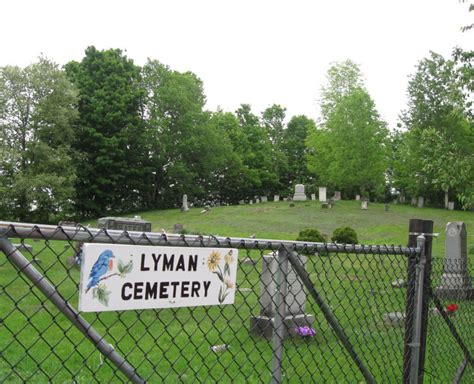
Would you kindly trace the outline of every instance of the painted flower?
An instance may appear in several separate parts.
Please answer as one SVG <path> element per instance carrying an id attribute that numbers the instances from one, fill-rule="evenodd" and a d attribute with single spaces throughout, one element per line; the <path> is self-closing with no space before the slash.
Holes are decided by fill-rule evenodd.
<path id="1" fill-rule="evenodd" d="M 226 264 L 230 264 L 234 261 L 233 260 L 232 250 L 231 250 L 225 255 L 224 260 Z"/>
<path id="2" fill-rule="evenodd" d="M 316 331 L 312 328 L 308 326 L 298 326 L 300 327 L 296 327 L 295 330 L 296 334 L 297 334 L 303 337 L 312 337 L 316 335 Z"/>
<path id="3" fill-rule="evenodd" d="M 446 312 L 449 314 L 453 314 L 459 309 L 457 304 L 453 303 L 454 304 L 450 304 L 446 306 Z"/>
<path id="4" fill-rule="evenodd" d="M 220 253 L 216 251 L 212 251 L 208 257 L 207 264 L 210 271 L 213 271 L 217 269 L 218 268 L 221 257 Z"/>
<path id="5" fill-rule="evenodd" d="M 226 277 L 224 279 L 224 283 L 227 289 L 231 289 L 234 288 L 234 283 L 230 278 Z"/>

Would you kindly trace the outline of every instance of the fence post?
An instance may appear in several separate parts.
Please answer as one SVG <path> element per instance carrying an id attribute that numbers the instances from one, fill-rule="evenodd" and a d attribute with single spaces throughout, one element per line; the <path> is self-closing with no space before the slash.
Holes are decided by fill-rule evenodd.
<path id="1" fill-rule="evenodd" d="M 418 303 L 416 302 L 417 261 L 415 257 L 410 257 L 408 262 L 407 283 L 406 319 L 405 330 L 405 344 L 403 378 L 403 383 L 409 383 L 416 382 L 422 383 L 423 379 L 428 321 L 429 292 L 431 287 L 431 273 L 432 265 L 431 261 L 432 251 L 433 221 L 416 219 L 411 219 L 409 226 L 409 246 L 412 247 L 418 246 L 417 241 L 418 236 L 423 235 L 425 238 L 421 256 L 423 260 L 422 273 L 419 289 L 419 295 L 421 299 Z M 416 356 L 413 355 L 413 351 L 416 351 Z M 412 372 L 415 368 L 417 373 Z M 417 311 L 417 303 L 418 305 L 418 314 Z"/>
<path id="2" fill-rule="evenodd" d="M 411 254 L 408 259 L 407 272 L 407 285 L 406 302 L 405 315 L 406 313 L 405 328 L 404 355 L 403 374 L 403 383 L 409 383 L 410 371 L 412 358 L 412 350 L 410 346 L 412 341 L 415 310 L 415 295 L 416 273 L 416 264 L 417 262 L 416 255 Z M 409 230 L 408 247 L 416 247 L 417 243 L 417 237 L 416 233 L 423 233 L 423 220 L 419 219 L 410 219 L 409 224 Z"/>
<path id="3" fill-rule="evenodd" d="M 423 220 L 423 231 L 425 238 L 424 254 L 426 258 L 426 262 L 424 270 L 423 283 L 423 291 L 422 314 L 421 320 L 420 341 L 419 370 L 418 368 L 419 383 L 423 383 L 423 379 L 425 359 L 426 344 L 428 327 L 429 304 L 430 298 L 431 282 L 432 260 L 432 250 L 433 228 L 433 221 L 427 220 Z"/>
<path id="4" fill-rule="evenodd" d="M 276 287 L 275 308 L 276 308 L 273 325 L 273 338 L 272 343 L 273 347 L 272 366 L 272 375 L 270 383 L 273 384 L 281 384 L 283 351 L 283 343 L 285 335 L 285 328 L 284 320 L 286 313 L 286 304 L 284 295 L 287 290 L 287 283 L 288 267 L 289 263 L 288 258 L 288 251 L 283 247 L 281 247 L 278 252 L 278 268 L 276 276 Z"/>
<path id="5" fill-rule="evenodd" d="M 420 376 L 418 375 L 420 362 L 421 336 L 422 314 L 424 299 L 424 285 L 423 283 L 424 279 L 426 262 L 425 247 L 425 237 L 421 234 L 417 239 L 417 246 L 421 249 L 419 262 L 416 273 L 415 294 L 414 327 L 413 325 L 412 339 L 410 345 L 411 355 L 409 383 L 412 384 L 417 384 Z"/>

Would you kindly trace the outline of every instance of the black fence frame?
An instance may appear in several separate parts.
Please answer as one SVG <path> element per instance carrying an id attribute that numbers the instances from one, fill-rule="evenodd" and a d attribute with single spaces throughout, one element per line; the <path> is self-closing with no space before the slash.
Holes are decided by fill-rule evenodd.
<path id="1" fill-rule="evenodd" d="M 382 255 L 403 255 L 407 257 L 407 285 L 403 377 L 403 383 L 422 383 L 423 379 L 428 327 L 428 312 L 431 299 L 446 323 L 454 339 L 463 352 L 464 357 L 453 379 L 455 383 L 461 380 L 466 367 L 474 363 L 469 349 L 433 291 L 431 284 L 431 241 L 433 229 L 433 222 L 416 219 L 409 222 L 409 246 L 381 246 L 349 245 L 254 239 L 241 239 L 210 236 L 199 236 L 134 232 L 86 228 L 82 226 L 66 227 L 4 222 L 0 222 L 0 248 L 5 254 L 10 262 L 38 288 L 69 320 L 78 329 L 88 338 L 105 357 L 133 383 L 145 383 L 134 369 L 81 315 L 78 311 L 69 304 L 34 266 L 34 262 L 27 260 L 8 238 L 65 240 L 69 241 L 145 245 L 186 246 L 264 250 L 278 252 L 279 266 L 276 279 L 278 293 L 284 291 L 285 279 L 289 266 L 293 268 L 309 294 L 313 299 L 350 357 L 368 384 L 376 382 L 370 371 L 358 355 L 338 320 L 317 289 L 309 274 L 299 260 L 298 253 L 317 254 L 325 252 L 370 253 Z M 279 293 L 275 304 L 278 310 L 275 316 L 272 344 L 273 353 L 270 383 L 283 383 L 282 375 L 284 318 L 284 298 Z"/>

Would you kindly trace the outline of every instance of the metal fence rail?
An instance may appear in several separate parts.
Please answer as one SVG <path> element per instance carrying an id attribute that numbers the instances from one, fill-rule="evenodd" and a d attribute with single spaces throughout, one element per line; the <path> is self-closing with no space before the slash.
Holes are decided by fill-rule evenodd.
<path id="1" fill-rule="evenodd" d="M 227 238 L 102 230 L 80 227 L 64 227 L 0 222 L 0 247 L 6 256 L 0 256 L 0 382 L 150 382 L 247 382 L 251 383 L 348 382 L 402 382 L 406 332 L 413 333 L 413 328 L 405 329 L 407 297 L 414 288 L 405 288 L 409 261 L 418 259 L 421 247 L 344 245 Z M 234 305 L 225 305 L 86 313 L 77 312 L 79 269 L 77 262 L 77 245 L 84 242 L 91 243 L 225 248 L 230 247 L 239 249 L 237 280 Z M 442 326 L 437 336 L 451 343 L 455 343 L 449 327 Z M 429 338 L 426 369 L 431 368 Z M 461 367 L 464 355 L 461 350 L 456 367 Z"/>

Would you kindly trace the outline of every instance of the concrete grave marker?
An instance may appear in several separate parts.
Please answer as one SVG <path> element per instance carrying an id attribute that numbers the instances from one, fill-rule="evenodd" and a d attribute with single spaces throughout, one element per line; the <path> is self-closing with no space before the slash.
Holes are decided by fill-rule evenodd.
<path id="1" fill-rule="evenodd" d="M 259 299 L 260 307 L 260 315 L 251 317 L 251 333 L 268 338 L 272 337 L 274 318 L 278 310 L 276 306 L 277 289 L 276 278 L 279 266 L 277 257 L 273 254 L 263 256 L 261 280 L 261 290 Z M 297 334 L 295 328 L 301 326 L 307 326 L 311 327 L 314 321 L 314 316 L 310 314 L 305 313 L 306 299 L 306 295 L 303 284 L 300 280 L 291 266 L 288 266 L 288 273 L 286 277 L 286 289 L 283 293 L 285 304 L 285 310 L 284 325 L 285 323 L 284 337 Z M 306 264 L 306 256 L 299 256 L 301 263 Z"/>
<path id="2" fill-rule="evenodd" d="M 355 199 L 356 201 L 360 201 L 360 195 L 356 195 Z"/>
<path id="3" fill-rule="evenodd" d="M 367 210 L 368 208 L 368 201 L 366 200 L 362 200 L 361 203 L 361 209 L 363 210 Z"/>
<path id="4" fill-rule="evenodd" d="M 311 194 L 311 200 L 314 201 L 316 200 L 316 196 L 313 192 L 313 194 Z"/>
<path id="5" fill-rule="evenodd" d="M 441 278 L 441 284 L 436 290 L 437 295 L 441 298 L 450 299 L 467 299 L 474 300 L 474 291 L 468 269 L 467 246 L 467 234 L 464 222 L 449 222 L 446 227 L 445 252 L 444 272 Z"/>
<path id="6" fill-rule="evenodd" d="M 261 202 L 263 203 L 268 202 L 268 197 L 266 196 L 261 196 Z"/>
<path id="7" fill-rule="evenodd" d="M 448 210 L 453 211 L 454 209 L 454 202 L 448 202 L 448 207 L 447 205 Z"/>
<path id="8" fill-rule="evenodd" d="M 423 196 L 419 196 L 418 199 L 418 205 L 417 203 L 418 208 L 423 208 L 424 204 L 424 198 Z"/>
<path id="9" fill-rule="evenodd" d="M 335 201 L 340 201 L 341 199 L 341 192 L 339 191 L 335 191 L 334 198 Z"/>
<path id="10" fill-rule="evenodd" d="M 325 202 L 327 201 L 326 192 L 326 187 L 319 187 L 319 201 L 321 202 Z"/>
<path id="11" fill-rule="evenodd" d="M 182 201 L 182 205 L 181 210 L 182 212 L 186 212 L 190 210 L 189 209 L 187 199 L 187 195 L 185 194 L 183 194 Z"/>
<path id="12" fill-rule="evenodd" d="M 278 195 L 274 195 L 274 202 L 279 202 L 280 200 L 280 196 Z"/>
<path id="13" fill-rule="evenodd" d="M 306 201 L 305 188 L 303 184 L 296 184 L 295 187 L 295 192 L 293 198 L 294 201 Z"/>

